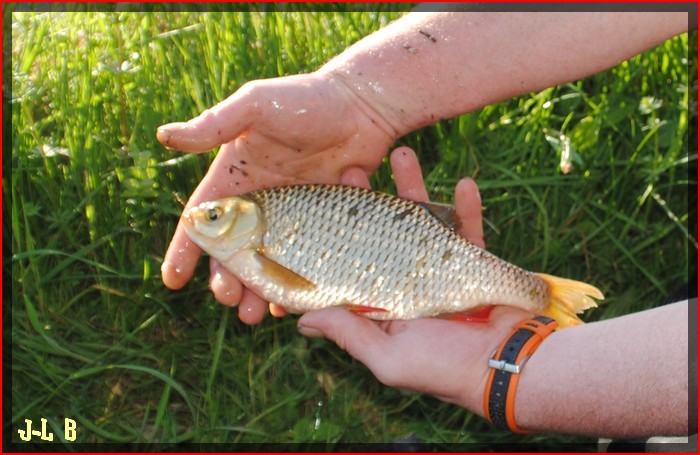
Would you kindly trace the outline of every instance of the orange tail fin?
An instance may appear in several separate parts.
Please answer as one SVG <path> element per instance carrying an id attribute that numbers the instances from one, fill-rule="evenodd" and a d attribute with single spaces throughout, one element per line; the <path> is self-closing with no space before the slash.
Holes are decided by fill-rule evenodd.
<path id="1" fill-rule="evenodd" d="M 553 318 L 559 323 L 559 327 L 563 328 L 581 324 L 582 322 L 576 315 L 589 308 L 596 307 L 597 303 L 591 298 L 600 299 L 604 299 L 602 292 L 594 286 L 578 281 L 538 273 L 536 275 L 543 279 L 549 286 L 549 290 L 550 300 L 548 308 L 543 312 L 543 315 Z"/>

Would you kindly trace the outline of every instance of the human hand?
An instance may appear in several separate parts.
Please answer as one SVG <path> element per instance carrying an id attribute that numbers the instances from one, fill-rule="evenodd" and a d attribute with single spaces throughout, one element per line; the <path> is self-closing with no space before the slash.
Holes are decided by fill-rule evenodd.
<path id="1" fill-rule="evenodd" d="M 296 183 L 339 183 L 343 172 L 351 168 L 367 176 L 375 171 L 397 134 L 366 102 L 360 101 L 344 86 L 332 78 L 310 74 L 249 82 L 221 103 L 186 123 L 174 123 L 159 128 L 157 135 L 159 141 L 170 148 L 199 153 L 223 144 L 211 167 L 188 201 L 186 208 L 208 200 L 244 193 L 260 188 Z M 262 300 L 250 291 L 245 290 L 240 282 L 215 261 L 210 260 L 210 286 L 217 300 L 228 305 L 239 304 L 239 316 L 245 323 L 257 323 L 263 318 L 266 306 Z M 186 235 L 181 222 L 174 233 L 161 268 L 163 281 L 168 288 L 179 289 L 191 278 L 201 251 Z"/>
<path id="2" fill-rule="evenodd" d="M 389 386 L 431 394 L 444 401 L 463 406 L 483 416 L 482 402 L 488 371 L 488 358 L 517 323 L 529 316 L 525 311 L 510 307 L 499 306 L 492 310 L 489 323 L 464 323 L 437 318 L 427 318 L 403 321 L 374 321 L 339 307 L 329 308 L 305 313 L 298 321 L 299 332 L 306 336 L 328 338 L 368 367 L 381 382 Z M 463 179 L 457 185 L 455 191 L 455 207 L 460 224 L 459 234 L 478 246 L 484 247 L 480 196 L 476 185 L 471 179 Z M 423 183 L 418 162 L 410 149 L 398 148 L 390 156 L 399 196 L 421 202 L 429 200 Z M 347 183 L 357 186 L 370 187 L 366 177 L 360 171 L 346 174 Z"/>

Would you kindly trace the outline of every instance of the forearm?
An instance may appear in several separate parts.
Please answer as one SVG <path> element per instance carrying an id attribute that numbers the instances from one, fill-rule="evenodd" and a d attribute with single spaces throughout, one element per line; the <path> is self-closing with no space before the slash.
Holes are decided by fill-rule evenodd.
<path id="1" fill-rule="evenodd" d="M 412 13 L 360 41 L 321 68 L 318 73 L 345 85 L 359 98 L 364 106 L 376 112 L 397 137 L 423 126 L 464 113 L 503 99 L 584 77 L 614 65 L 687 29 L 687 13 L 552 12 L 514 13 L 478 12 L 455 12 L 451 13 Z"/>
<path id="2" fill-rule="evenodd" d="M 559 331 L 548 338 L 535 353 L 524 369 L 518 385 L 515 407 L 516 422 L 523 428 L 538 431 L 613 437 L 641 437 L 655 435 L 686 435 L 688 430 L 688 305 L 684 302 L 618 318 Z"/>

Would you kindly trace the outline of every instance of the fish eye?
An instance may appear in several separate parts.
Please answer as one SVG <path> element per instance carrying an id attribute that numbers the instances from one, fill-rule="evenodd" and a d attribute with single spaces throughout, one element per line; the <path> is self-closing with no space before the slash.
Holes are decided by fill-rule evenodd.
<path id="1" fill-rule="evenodd" d="M 218 208 L 211 208 L 206 211 L 206 216 L 209 221 L 216 221 L 219 217 L 221 214 L 221 210 Z"/>

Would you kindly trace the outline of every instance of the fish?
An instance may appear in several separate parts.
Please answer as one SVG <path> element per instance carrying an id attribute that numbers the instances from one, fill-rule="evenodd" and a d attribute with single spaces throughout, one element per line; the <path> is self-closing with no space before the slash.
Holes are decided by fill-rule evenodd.
<path id="1" fill-rule="evenodd" d="M 583 282 L 527 271 L 469 242 L 456 232 L 454 208 L 443 204 L 421 203 L 368 189 L 332 184 L 302 184 L 269 188 L 206 202 L 186 209 L 183 216 L 185 230 L 190 239 L 209 255 L 217 260 L 246 286 L 268 301 L 281 306 L 288 312 L 297 314 L 331 306 L 344 306 L 357 313 L 375 320 L 403 320 L 427 317 L 440 317 L 469 321 L 488 320 L 488 313 L 496 304 L 516 307 L 557 320 L 560 328 L 582 324 L 578 314 L 597 305 L 595 300 L 605 298 L 600 290 Z"/>

